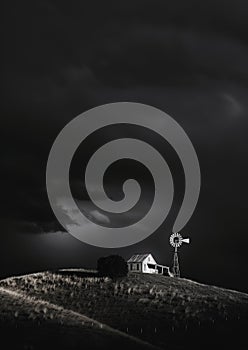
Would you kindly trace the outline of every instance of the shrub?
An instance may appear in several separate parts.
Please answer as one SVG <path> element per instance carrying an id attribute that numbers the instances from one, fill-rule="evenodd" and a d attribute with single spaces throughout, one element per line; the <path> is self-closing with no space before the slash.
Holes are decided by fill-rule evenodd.
<path id="1" fill-rule="evenodd" d="M 117 255 L 110 255 L 110 256 L 98 258 L 97 265 L 98 272 L 100 276 L 106 276 L 111 278 L 114 279 L 118 277 L 123 277 L 127 275 L 128 271 L 128 267 L 126 262 L 121 256 Z"/>

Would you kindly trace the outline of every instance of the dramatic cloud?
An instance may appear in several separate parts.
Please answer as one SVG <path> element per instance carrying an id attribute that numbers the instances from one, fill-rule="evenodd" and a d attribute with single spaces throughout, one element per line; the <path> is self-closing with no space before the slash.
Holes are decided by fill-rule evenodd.
<path id="1" fill-rule="evenodd" d="M 1 137 L 4 153 L 1 160 L 3 180 L 1 194 L 2 209 L 1 213 L 2 231 L 1 235 L 2 261 L 1 266 L 9 266 L 6 271 L 16 271 L 10 256 L 13 246 L 20 245 L 20 251 L 13 250 L 19 257 L 18 266 L 26 270 L 41 266 L 48 255 L 50 266 L 57 265 L 59 251 L 66 255 L 59 260 L 59 265 L 76 263 L 91 264 L 101 255 L 105 255 L 106 251 L 84 245 L 59 232 L 63 231 L 53 214 L 47 198 L 45 180 L 46 162 L 52 143 L 59 132 L 72 118 L 86 110 L 101 104 L 119 101 L 134 101 L 149 104 L 162 109 L 176 119 L 186 131 L 195 146 L 200 161 L 202 176 L 202 188 L 199 204 L 185 231 L 192 237 L 192 245 L 183 252 L 185 271 L 196 279 L 242 289 L 248 289 L 245 280 L 225 274 L 227 269 L 239 270 L 244 276 L 245 270 L 247 237 L 246 202 L 248 168 L 247 164 L 248 94 L 248 8 L 245 0 L 199 2 L 178 0 L 172 1 L 129 0 L 124 2 L 100 1 L 75 1 L 72 6 L 63 1 L 11 1 L 5 8 L 5 37 L 3 50 L 4 62 L 2 78 L 4 96 L 1 111 Z M 78 160 L 71 182 L 72 188 L 79 181 L 83 194 L 76 197 L 78 201 L 84 201 L 82 207 L 92 219 L 106 224 L 121 223 L 140 217 L 143 207 L 128 213 L 124 218 L 107 216 L 96 208 L 86 205 L 88 198 L 83 185 L 83 166 L 94 148 L 113 134 L 105 132 L 93 138 L 81 154 L 82 165 Z M 171 252 L 167 242 L 176 212 L 175 207 L 165 225 L 153 236 L 138 245 L 119 251 L 126 257 L 132 253 L 151 251 L 164 263 L 170 263 Z M 147 138 L 167 155 L 167 147 L 153 136 L 141 130 L 133 133 L 128 130 L 129 135 Z M 122 171 L 110 174 L 108 182 L 116 182 Z M 70 242 L 67 257 L 65 249 L 60 247 L 56 256 L 56 241 L 58 246 Z M 173 177 L 180 169 L 172 156 L 171 166 L 175 167 Z M 38 262 L 40 243 L 45 250 Z M 146 180 L 145 190 L 151 190 L 151 184 Z M 146 197 L 144 204 L 146 211 L 149 203 Z M 37 253 L 32 255 L 32 248 Z M 28 255 L 31 261 L 25 260 Z"/>

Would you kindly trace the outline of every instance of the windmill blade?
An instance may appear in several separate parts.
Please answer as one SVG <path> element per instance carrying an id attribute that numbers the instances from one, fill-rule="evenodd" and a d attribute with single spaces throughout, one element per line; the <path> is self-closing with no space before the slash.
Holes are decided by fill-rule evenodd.
<path id="1" fill-rule="evenodd" d="M 189 244 L 190 243 L 190 239 L 189 238 L 185 238 L 181 240 L 183 241 L 182 242 Z"/>

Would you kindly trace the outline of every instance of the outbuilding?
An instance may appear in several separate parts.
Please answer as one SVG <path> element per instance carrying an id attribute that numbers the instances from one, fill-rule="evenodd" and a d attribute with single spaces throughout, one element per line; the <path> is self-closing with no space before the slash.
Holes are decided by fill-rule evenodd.
<path id="1" fill-rule="evenodd" d="M 172 277 L 173 275 L 170 271 L 168 266 L 165 266 L 157 263 L 150 252 L 146 254 L 138 254 L 134 255 L 127 261 L 128 267 L 129 272 L 137 272 L 155 274 L 160 274 Z"/>

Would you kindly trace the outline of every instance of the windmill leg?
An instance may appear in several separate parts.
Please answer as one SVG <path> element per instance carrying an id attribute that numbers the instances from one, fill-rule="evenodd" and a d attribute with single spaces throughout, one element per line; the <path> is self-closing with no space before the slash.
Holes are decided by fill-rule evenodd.
<path id="1" fill-rule="evenodd" d="M 179 279 L 180 275 L 180 271 L 179 264 L 178 254 L 176 250 L 175 250 L 174 254 L 173 263 L 173 273 L 174 277 L 178 277 Z"/>

